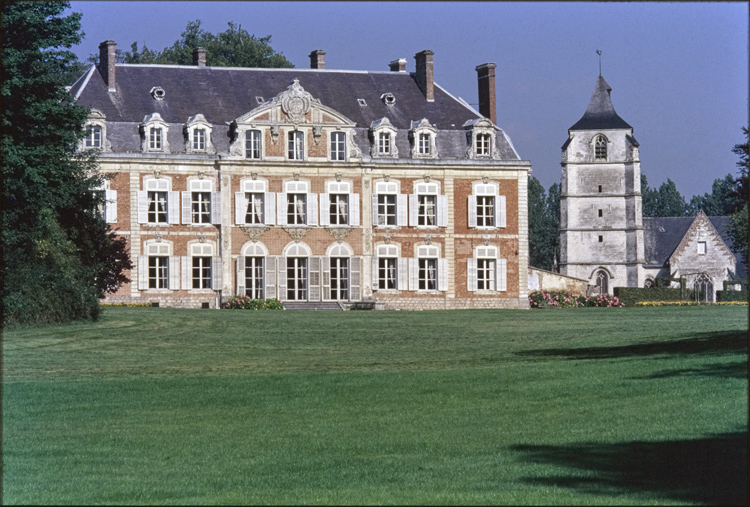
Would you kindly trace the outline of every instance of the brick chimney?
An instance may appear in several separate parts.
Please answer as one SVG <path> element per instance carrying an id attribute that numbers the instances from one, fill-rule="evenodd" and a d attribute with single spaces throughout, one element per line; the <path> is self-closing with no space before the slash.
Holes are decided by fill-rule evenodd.
<path id="1" fill-rule="evenodd" d="M 478 89 L 479 111 L 481 115 L 491 120 L 493 124 L 497 124 L 496 111 L 495 76 L 496 63 L 486 63 L 475 67 L 478 74 Z"/>
<path id="2" fill-rule="evenodd" d="M 430 50 L 424 50 L 414 56 L 416 63 L 416 82 L 424 94 L 427 101 L 434 101 L 434 88 L 433 65 L 433 58 L 434 52 Z"/>
<path id="3" fill-rule="evenodd" d="M 115 49 L 116 43 L 110 39 L 99 44 L 100 53 L 99 62 L 99 71 L 104 79 L 109 92 L 116 92 L 116 54 Z"/>
<path id="4" fill-rule="evenodd" d="M 193 58 L 193 65 L 200 67 L 206 67 L 206 48 L 198 47 L 193 50 L 192 56 Z"/>
<path id="5" fill-rule="evenodd" d="M 405 58 L 394 60 L 389 63 L 390 71 L 395 72 L 406 72 L 406 64 L 407 62 Z"/>
<path id="6" fill-rule="evenodd" d="M 319 49 L 311 52 L 309 56 L 310 58 L 310 69 L 325 69 L 325 61 L 324 57 L 326 53 L 323 50 Z"/>

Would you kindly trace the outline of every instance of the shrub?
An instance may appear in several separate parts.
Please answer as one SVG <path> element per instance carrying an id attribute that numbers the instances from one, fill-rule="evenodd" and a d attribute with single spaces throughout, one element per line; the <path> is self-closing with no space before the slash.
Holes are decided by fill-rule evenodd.
<path id="1" fill-rule="evenodd" d="M 566 291 L 534 291 L 529 294 L 529 300 L 531 308 L 574 308 L 586 306 L 589 307 L 622 307 L 626 305 L 615 296 L 604 294 L 588 298 L 584 296 L 575 296 Z"/>
<path id="2" fill-rule="evenodd" d="M 283 306 L 281 302 L 276 299 L 252 299 L 243 295 L 237 295 L 232 297 L 225 303 L 224 307 L 228 309 L 260 310 L 283 310 Z"/>
<path id="3" fill-rule="evenodd" d="M 656 301 L 678 301 L 689 298 L 689 292 L 678 288 L 655 288 L 615 287 L 613 290 L 615 296 L 627 306 L 633 306 L 637 303 L 641 302 Z"/>
<path id="4" fill-rule="evenodd" d="M 717 290 L 716 293 L 716 298 L 717 302 L 748 302 L 748 291 Z"/>

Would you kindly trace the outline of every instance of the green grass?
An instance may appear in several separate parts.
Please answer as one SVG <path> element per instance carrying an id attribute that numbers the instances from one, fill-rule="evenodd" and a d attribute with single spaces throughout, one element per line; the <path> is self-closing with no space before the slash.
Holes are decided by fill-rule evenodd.
<path id="1" fill-rule="evenodd" d="M 58 504 L 708 504 L 747 503 L 747 307 L 668 307 L 521 311 L 354 312 L 259 312 L 108 307 L 99 323 L 8 331 L 3 342 L 3 504 Z"/>

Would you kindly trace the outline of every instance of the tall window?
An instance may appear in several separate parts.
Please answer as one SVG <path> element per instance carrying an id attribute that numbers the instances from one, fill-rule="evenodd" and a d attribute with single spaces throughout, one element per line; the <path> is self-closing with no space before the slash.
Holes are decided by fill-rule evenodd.
<path id="1" fill-rule="evenodd" d="M 287 193 L 287 224 L 292 225 L 303 225 L 307 223 L 306 220 L 307 194 L 303 193 Z"/>
<path id="2" fill-rule="evenodd" d="M 307 300 L 307 257 L 287 257 L 287 300 Z"/>
<path id="3" fill-rule="evenodd" d="M 206 129 L 193 129 L 193 144 L 192 149 L 198 151 L 205 151 L 206 147 Z"/>
<path id="4" fill-rule="evenodd" d="M 349 223 L 348 208 L 349 194 L 330 194 L 330 202 L 329 206 L 330 216 L 330 225 L 348 225 Z"/>
<path id="5" fill-rule="evenodd" d="M 209 256 L 192 256 L 192 289 L 212 289 L 211 279 L 212 281 L 212 258 Z"/>
<path id="6" fill-rule="evenodd" d="M 600 294 L 608 294 L 608 276 L 606 272 L 602 270 L 597 272 L 595 284 Z"/>
<path id="7" fill-rule="evenodd" d="M 418 137 L 418 153 L 421 155 L 429 155 L 431 148 L 431 143 L 430 134 L 424 133 L 420 133 Z"/>
<path id="8" fill-rule="evenodd" d="M 331 137 L 331 161 L 345 161 L 345 133 L 341 132 L 332 132 Z"/>
<path id="9" fill-rule="evenodd" d="M 495 196 L 481 195 L 476 196 L 477 202 L 477 227 L 494 227 L 494 219 L 495 213 L 494 209 L 495 203 Z"/>
<path id="10" fill-rule="evenodd" d="M 391 137 L 390 133 L 386 132 L 380 132 L 378 136 L 378 154 L 383 155 L 391 155 Z"/>
<path id="11" fill-rule="evenodd" d="M 191 192 L 191 207 L 192 223 L 197 224 L 211 224 L 211 192 Z"/>
<path id="12" fill-rule="evenodd" d="M 397 289 L 397 258 L 393 257 L 378 257 L 378 288 L 383 289 Z"/>
<path id="13" fill-rule="evenodd" d="M 419 271 L 418 274 L 419 281 L 418 290 L 438 290 L 437 270 L 437 266 L 438 262 L 437 258 L 418 258 Z"/>
<path id="14" fill-rule="evenodd" d="M 378 215 L 378 225 L 396 225 L 397 221 L 396 212 L 397 214 L 396 205 L 397 198 L 396 194 L 390 194 L 378 193 L 378 207 L 377 211 Z"/>
<path id="15" fill-rule="evenodd" d="M 156 191 L 150 191 L 147 193 L 148 205 L 148 223 L 168 223 L 168 211 L 167 202 L 168 192 Z"/>
<path id="16" fill-rule="evenodd" d="M 163 145 L 162 144 L 162 128 L 152 127 L 149 130 L 149 149 L 156 150 L 161 150 Z"/>
<path id="17" fill-rule="evenodd" d="M 264 299 L 264 258 L 257 256 L 247 256 L 245 259 L 245 295 L 253 299 Z"/>
<path id="18" fill-rule="evenodd" d="M 86 135 L 85 144 L 86 148 L 101 148 L 101 126 L 86 126 Z"/>
<path id="19" fill-rule="evenodd" d="M 601 135 L 598 135 L 595 141 L 595 160 L 607 160 L 607 141 L 605 137 Z"/>
<path id="20" fill-rule="evenodd" d="M 336 300 L 349 300 L 349 259 L 345 257 L 332 257 L 330 260 L 330 272 L 331 294 L 331 299 Z"/>
<path id="21" fill-rule="evenodd" d="M 169 257 L 165 256 L 148 256 L 148 288 L 163 289 L 169 288 Z"/>
<path id="22" fill-rule="evenodd" d="M 489 156 L 491 152 L 491 134 L 477 134 L 476 139 L 475 151 L 476 155 L 481 156 Z"/>
<path id="23" fill-rule="evenodd" d="M 245 216 L 245 223 L 250 224 L 263 224 L 264 222 L 263 214 L 264 210 L 264 193 L 246 193 L 247 199 L 247 208 Z"/>
<path id="24" fill-rule="evenodd" d="M 477 286 L 478 290 L 496 290 L 495 278 L 496 268 L 496 259 L 485 259 L 479 258 L 477 261 Z"/>
<path id="25" fill-rule="evenodd" d="M 304 136 L 303 132 L 299 131 L 293 131 L 288 133 L 288 160 L 303 160 L 304 148 Z"/>
<path id="26" fill-rule="evenodd" d="M 249 130 L 245 132 L 246 139 L 245 148 L 245 155 L 247 159 L 252 159 L 257 160 L 261 159 L 261 132 L 257 130 Z"/>

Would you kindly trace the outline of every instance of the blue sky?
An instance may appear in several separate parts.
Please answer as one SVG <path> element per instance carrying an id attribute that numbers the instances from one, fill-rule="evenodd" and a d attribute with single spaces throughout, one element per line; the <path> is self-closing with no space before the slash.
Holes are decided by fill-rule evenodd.
<path id="1" fill-rule="evenodd" d="M 188 21 L 200 19 L 204 28 L 213 33 L 224 31 L 232 20 L 257 37 L 272 35 L 271 44 L 297 67 L 308 68 L 310 51 L 324 49 L 327 69 L 387 71 L 390 60 L 407 58 L 407 71 L 414 71 L 414 54 L 425 49 L 433 49 L 435 82 L 474 105 L 477 101 L 477 64 L 496 62 L 498 125 L 508 133 L 522 158 L 532 161 L 534 174 L 546 188 L 560 179 L 560 148 L 567 138 L 567 131 L 584 113 L 600 70 L 596 50 L 602 50 L 602 74 L 612 88 L 612 99 L 617 113 L 634 128 L 634 135 L 640 144 L 641 168 L 653 188 L 671 178 L 685 197 L 708 192 L 714 179 L 737 173 L 732 146 L 743 141 L 741 127 L 748 125 L 748 6 L 747 2 L 625 3 L 549 2 L 124 2 L 72 1 L 71 10 L 83 13 L 84 42 L 73 48 L 81 60 L 98 51 L 99 42 L 109 39 L 116 41 L 119 49 L 128 50 L 132 42 L 161 50 L 179 38 Z"/>

